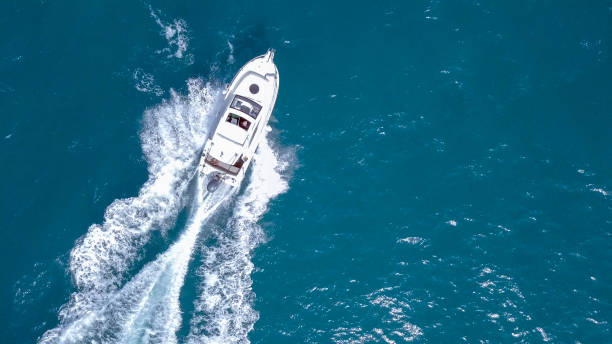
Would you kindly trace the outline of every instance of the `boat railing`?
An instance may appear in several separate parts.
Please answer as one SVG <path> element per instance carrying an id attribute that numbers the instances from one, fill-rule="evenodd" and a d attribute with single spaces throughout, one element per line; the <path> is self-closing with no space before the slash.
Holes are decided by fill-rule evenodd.
<path id="1" fill-rule="evenodd" d="M 275 49 L 269 48 L 266 54 L 267 60 L 268 62 L 272 62 L 274 58 L 275 53 Z"/>

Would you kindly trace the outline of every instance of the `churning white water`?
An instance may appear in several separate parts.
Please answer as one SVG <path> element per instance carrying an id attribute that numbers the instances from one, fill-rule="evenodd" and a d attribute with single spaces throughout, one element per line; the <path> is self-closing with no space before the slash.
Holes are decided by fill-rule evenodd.
<path id="1" fill-rule="evenodd" d="M 116 200 L 106 210 L 104 222 L 100 225 L 93 224 L 82 238 L 78 240 L 70 255 L 70 270 L 77 289 L 59 312 L 59 325 L 42 336 L 39 343 L 176 343 L 182 320 L 179 297 L 200 234 L 208 229 L 206 224 L 221 204 L 229 202 L 236 190 L 221 186 L 214 194 L 205 191 L 207 176 L 194 176 L 199 158 L 199 151 L 215 122 L 219 91 L 199 80 L 188 80 L 188 96 L 181 96 L 171 90 L 171 99 L 145 112 L 141 141 L 148 164 L 149 178 L 136 197 Z M 247 336 L 258 316 L 252 308 L 251 273 L 253 266 L 250 260 L 251 250 L 263 240 L 263 233 L 256 223 L 266 210 L 269 200 L 287 189 L 287 183 L 282 176 L 283 162 L 265 140 L 260 146 L 254 160 L 244 193 L 235 200 L 225 229 L 211 228 L 207 234 L 216 238 L 214 247 L 200 247 L 203 259 L 196 273 L 202 279 L 189 326 L 187 341 L 228 343 L 248 341 Z M 189 204 L 188 220 L 178 239 L 166 250 L 131 276 L 127 275 L 142 258 L 141 252 L 155 230 L 168 230 L 174 226 L 177 216 Z M 192 180 L 196 186 L 189 187 Z"/>
<path id="2" fill-rule="evenodd" d="M 281 156 L 271 148 L 266 140 L 259 145 L 252 168 L 252 172 L 248 185 L 233 207 L 233 213 L 224 227 L 213 228 L 211 234 L 216 240 L 216 245 L 209 247 L 202 247 L 202 264 L 196 272 L 203 278 L 199 287 L 200 295 L 194 303 L 195 309 L 190 326 L 189 343 L 243 343 L 248 342 L 247 336 L 259 316 L 252 306 L 253 297 L 251 274 L 253 267 L 251 260 L 251 250 L 265 239 L 264 234 L 257 222 L 266 211 L 270 200 L 288 189 L 288 185 L 282 173 L 286 170 L 290 156 Z"/>

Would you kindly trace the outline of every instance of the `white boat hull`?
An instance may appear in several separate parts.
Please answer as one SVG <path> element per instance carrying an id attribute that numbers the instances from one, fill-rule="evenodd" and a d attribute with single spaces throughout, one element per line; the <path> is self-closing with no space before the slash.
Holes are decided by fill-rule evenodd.
<path id="1" fill-rule="evenodd" d="M 223 107 L 219 113 L 220 118 L 215 131 L 206 142 L 203 149 L 199 169 L 200 173 L 209 176 L 208 191 L 213 192 L 222 182 L 234 187 L 239 186 L 243 180 L 257 148 L 260 142 L 264 139 L 269 120 L 277 97 L 279 82 L 279 77 L 277 68 L 273 61 L 274 55 L 274 50 L 269 50 L 266 54 L 254 58 L 241 68 L 224 92 Z"/>

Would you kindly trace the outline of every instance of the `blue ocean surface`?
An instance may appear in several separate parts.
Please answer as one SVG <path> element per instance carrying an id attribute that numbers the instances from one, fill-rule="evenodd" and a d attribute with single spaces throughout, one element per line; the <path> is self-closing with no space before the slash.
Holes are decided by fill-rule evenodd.
<path id="1" fill-rule="evenodd" d="M 612 1 L 302 1 L 6 1 L 0 2 L 0 216 L 2 264 L 0 323 L 0 343 L 612 343 Z M 202 192 L 203 180 L 195 174 L 201 148 L 214 125 L 221 92 L 243 64 L 270 48 L 275 48 L 281 85 L 268 132 L 239 191 L 222 188 L 213 194 Z"/>

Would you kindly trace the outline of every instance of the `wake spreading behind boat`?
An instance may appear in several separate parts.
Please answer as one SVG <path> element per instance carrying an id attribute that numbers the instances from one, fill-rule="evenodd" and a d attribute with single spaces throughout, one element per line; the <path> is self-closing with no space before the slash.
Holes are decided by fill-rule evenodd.
<path id="1" fill-rule="evenodd" d="M 275 51 L 271 48 L 266 54 L 254 58 L 242 67 L 224 92 L 224 106 L 220 113 L 220 119 L 214 133 L 206 142 L 203 150 L 199 169 L 201 174 L 210 175 L 210 180 L 207 186 L 209 192 L 215 191 L 222 182 L 232 186 L 238 186 L 243 179 L 257 147 L 264 137 L 266 132 L 266 128 L 276 100 L 279 84 L 279 77 L 277 68 L 273 60 Z"/>

